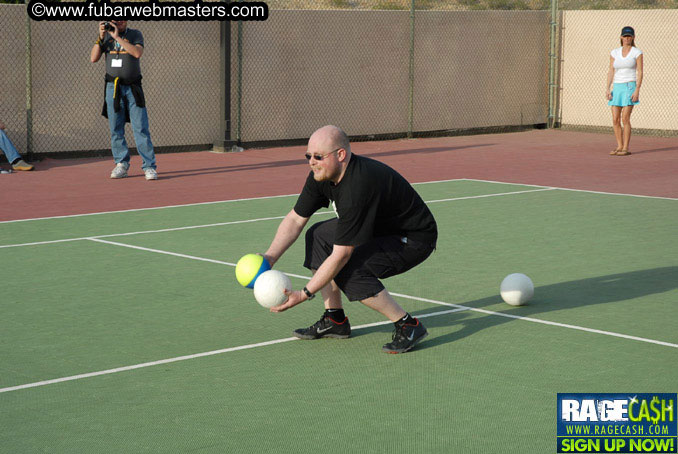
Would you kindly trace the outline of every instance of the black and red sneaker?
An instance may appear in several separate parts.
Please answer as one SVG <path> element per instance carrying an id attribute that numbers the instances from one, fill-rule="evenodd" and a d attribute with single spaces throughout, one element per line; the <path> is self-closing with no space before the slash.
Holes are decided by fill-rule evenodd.
<path id="1" fill-rule="evenodd" d="M 333 320 L 328 316 L 324 314 L 320 320 L 308 328 L 303 328 L 295 330 L 292 334 L 297 338 L 306 340 L 317 339 L 326 337 L 331 338 L 345 339 L 349 337 L 351 333 L 351 329 L 349 321 L 347 317 L 341 322 L 337 322 Z"/>
<path id="2" fill-rule="evenodd" d="M 425 338 L 428 334 L 427 330 L 417 318 L 414 318 L 417 324 L 408 324 L 404 323 L 396 326 L 392 338 L 392 342 L 386 344 L 381 348 L 385 352 L 394 354 L 406 352 L 410 350 L 419 342 Z"/>

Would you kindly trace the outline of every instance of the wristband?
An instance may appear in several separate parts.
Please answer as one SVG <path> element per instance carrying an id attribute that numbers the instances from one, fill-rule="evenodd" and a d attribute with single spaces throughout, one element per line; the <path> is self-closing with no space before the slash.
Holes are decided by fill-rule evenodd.
<path id="1" fill-rule="evenodd" d="M 315 296 L 316 295 L 312 293 L 306 288 L 308 287 L 304 287 L 302 290 L 305 294 L 306 295 L 308 300 L 310 300 L 314 298 Z"/>

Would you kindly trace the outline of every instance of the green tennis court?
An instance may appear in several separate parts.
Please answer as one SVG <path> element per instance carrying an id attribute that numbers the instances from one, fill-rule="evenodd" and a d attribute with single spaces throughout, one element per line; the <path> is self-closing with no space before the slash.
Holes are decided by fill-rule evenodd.
<path id="1" fill-rule="evenodd" d="M 281 314 L 272 314 L 255 303 L 252 292 L 237 285 L 233 265 L 243 254 L 265 251 L 281 219 L 294 205 L 295 195 L 134 211 L 0 223 L 0 256 L 7 283 L 13 272 L 25 277 L 25 285 L 6 284 L 2 290 L 0 328 L 0 451 L 11 453 L 44 452 L 183 452 L 276 453 L 417 452 L 538 453 L 555 452 L 557 392 L 675 392 L 677 384 L 678 336 L 675 313 L 678 290 L 677 200 L 673 199 L 599 193 L 471 180 L 453 180 L 415 185 L 436 216 L 440 234 L 437 252 L 419 267 L 385 282 L 404 308 L 422 319 L 431 334 L 414 351 L 401 355 L 382 354 L 381 345 L 390 339 L 392 325 L 359 303 L 345 304 L 355 332 L 349 340 L 298 341 L 290 337 L 293 329 L 313 324 L 322 314 L 322 302 L 315 300 Z M 526 273 L 535 283 L 535 297 L 524 307 L 510 307 L 498 296 L 501 279 L 512 272 Z M 276 266 L 300 289 L 310 273 L 302 267 L 303 241 L 298 241 Z M 319 220 L 334 215 L 328 211 L 313 216 Z"/>

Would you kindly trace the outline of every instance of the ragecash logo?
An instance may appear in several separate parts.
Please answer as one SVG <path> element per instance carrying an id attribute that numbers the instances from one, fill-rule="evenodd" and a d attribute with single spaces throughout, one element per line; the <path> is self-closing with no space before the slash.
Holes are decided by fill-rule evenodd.
<path id="1" fill-rule="evenodd" d="M 677 393 L 611 393 L 607 394 L 599 393 L 590 394 L 584 393 L 557 393 L 557 453 L 678 453 L 678 430 Z"/>

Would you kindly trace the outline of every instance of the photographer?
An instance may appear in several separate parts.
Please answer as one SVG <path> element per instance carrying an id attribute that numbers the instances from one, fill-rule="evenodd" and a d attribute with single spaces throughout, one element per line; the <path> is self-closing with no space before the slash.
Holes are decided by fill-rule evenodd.
<path id="1" fill-rule="evenodd" d="M 106 22 L 99 22 L 98 37 L 91 51 L 91 61 L 96 64 L 104 53 L 106 55 L 105 99 L 102 115 L 108 118 L 111 135 L 111 148 L 116 165 L 109 177 L 116 179 L 127 177 L 130 162 L 130 156 L 124 133 L 125 122 L 131 123 L 138 152 L 143 161 L 142 167 L 146 180 L 157 180 L 155 155 L 150 135 L 144 95 L 142 88 L 140 61 L 144 48 L 143 34 L 139 31 L 127 28 L 127 20 L 113 20 Z"/>

